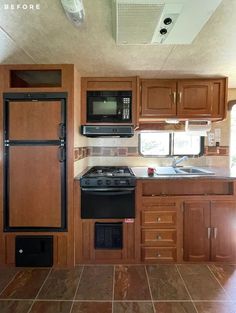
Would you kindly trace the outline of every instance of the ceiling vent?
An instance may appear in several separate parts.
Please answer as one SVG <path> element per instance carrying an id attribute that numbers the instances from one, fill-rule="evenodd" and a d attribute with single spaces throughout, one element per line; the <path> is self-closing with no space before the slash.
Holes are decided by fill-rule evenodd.
<path id="1" fill-rule="evenodd" d="M 113 0 L 113 20 L 114 35 L 117 45 L 159 44 L 190 44 L 202 28 L 203 26 L 215 10 L 222 0 L 197 0 Z"/>

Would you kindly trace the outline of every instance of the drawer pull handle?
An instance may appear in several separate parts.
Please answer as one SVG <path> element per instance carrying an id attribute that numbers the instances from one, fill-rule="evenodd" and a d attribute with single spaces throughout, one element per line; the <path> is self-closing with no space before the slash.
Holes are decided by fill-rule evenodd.
<path id="1" fill-rule="evenodd" d="M 159 216 L 157 219 L 157 222 L 160 222 L 161 220 L 161 218 Z"/>
<path id="2" fill-rule="evenodd" d="M 161 235 L 157 235 L 157 240 L 162 240 L 162 236 Z"/>

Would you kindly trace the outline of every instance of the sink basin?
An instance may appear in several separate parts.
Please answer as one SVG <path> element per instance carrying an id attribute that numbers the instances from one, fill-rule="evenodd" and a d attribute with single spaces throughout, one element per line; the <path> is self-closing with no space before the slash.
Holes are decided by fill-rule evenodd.
<path id="1" fill-rule="evenodd" d="M 175 175 L 177 174 L 176 169 L 177 168 L 171 167 L 157 167 L 155 172 L 157 176 L 158 175 Z"/>
<path id="2" fill-rule="evenodd" d="M 215 173 L 211 171 L 196 167 L 157 167 L 156 170 L 156 175 L 195 175 L 214 175 Z"/>
<path id="3" fill-rule="evenodd" d="M 214 172 L 200 168 L 196 167 L 183 167 L 179 168 L 175 168 L 176 172 L 180 174 L 184 174 L 197 175 L 214 175 Z"/>

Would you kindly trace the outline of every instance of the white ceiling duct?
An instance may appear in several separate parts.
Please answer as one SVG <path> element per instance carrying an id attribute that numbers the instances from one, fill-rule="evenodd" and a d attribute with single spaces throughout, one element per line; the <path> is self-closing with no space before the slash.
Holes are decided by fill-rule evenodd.
<path id="1" fill-rule="evenodd" d="M 85 17 L 85 13 L 83 4 L 82 0 L 61 0 L 62 5 L 65 11 L 67 16 L 76 26 L 80 26 L 84 21 Z"/>
<path id="2" fill-rule="evenodd" d="M 140 44 L 190 44 L 200 31 L 222 0 L 149 0 L 113 0 L 113 20 L 114 36 L 117 44 L 127 44 L 131 45 Z"/>

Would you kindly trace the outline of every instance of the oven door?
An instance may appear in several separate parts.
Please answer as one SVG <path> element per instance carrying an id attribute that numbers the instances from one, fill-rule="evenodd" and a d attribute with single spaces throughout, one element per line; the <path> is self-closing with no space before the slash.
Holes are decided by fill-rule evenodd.
<path id="1" fill-rule="evenodd" d="M 117 218 L 121 219 L 126 218 L 135 218 L 135 188 L 81 188 L 81 218 L 88 219 L 106 219 Z"/>

